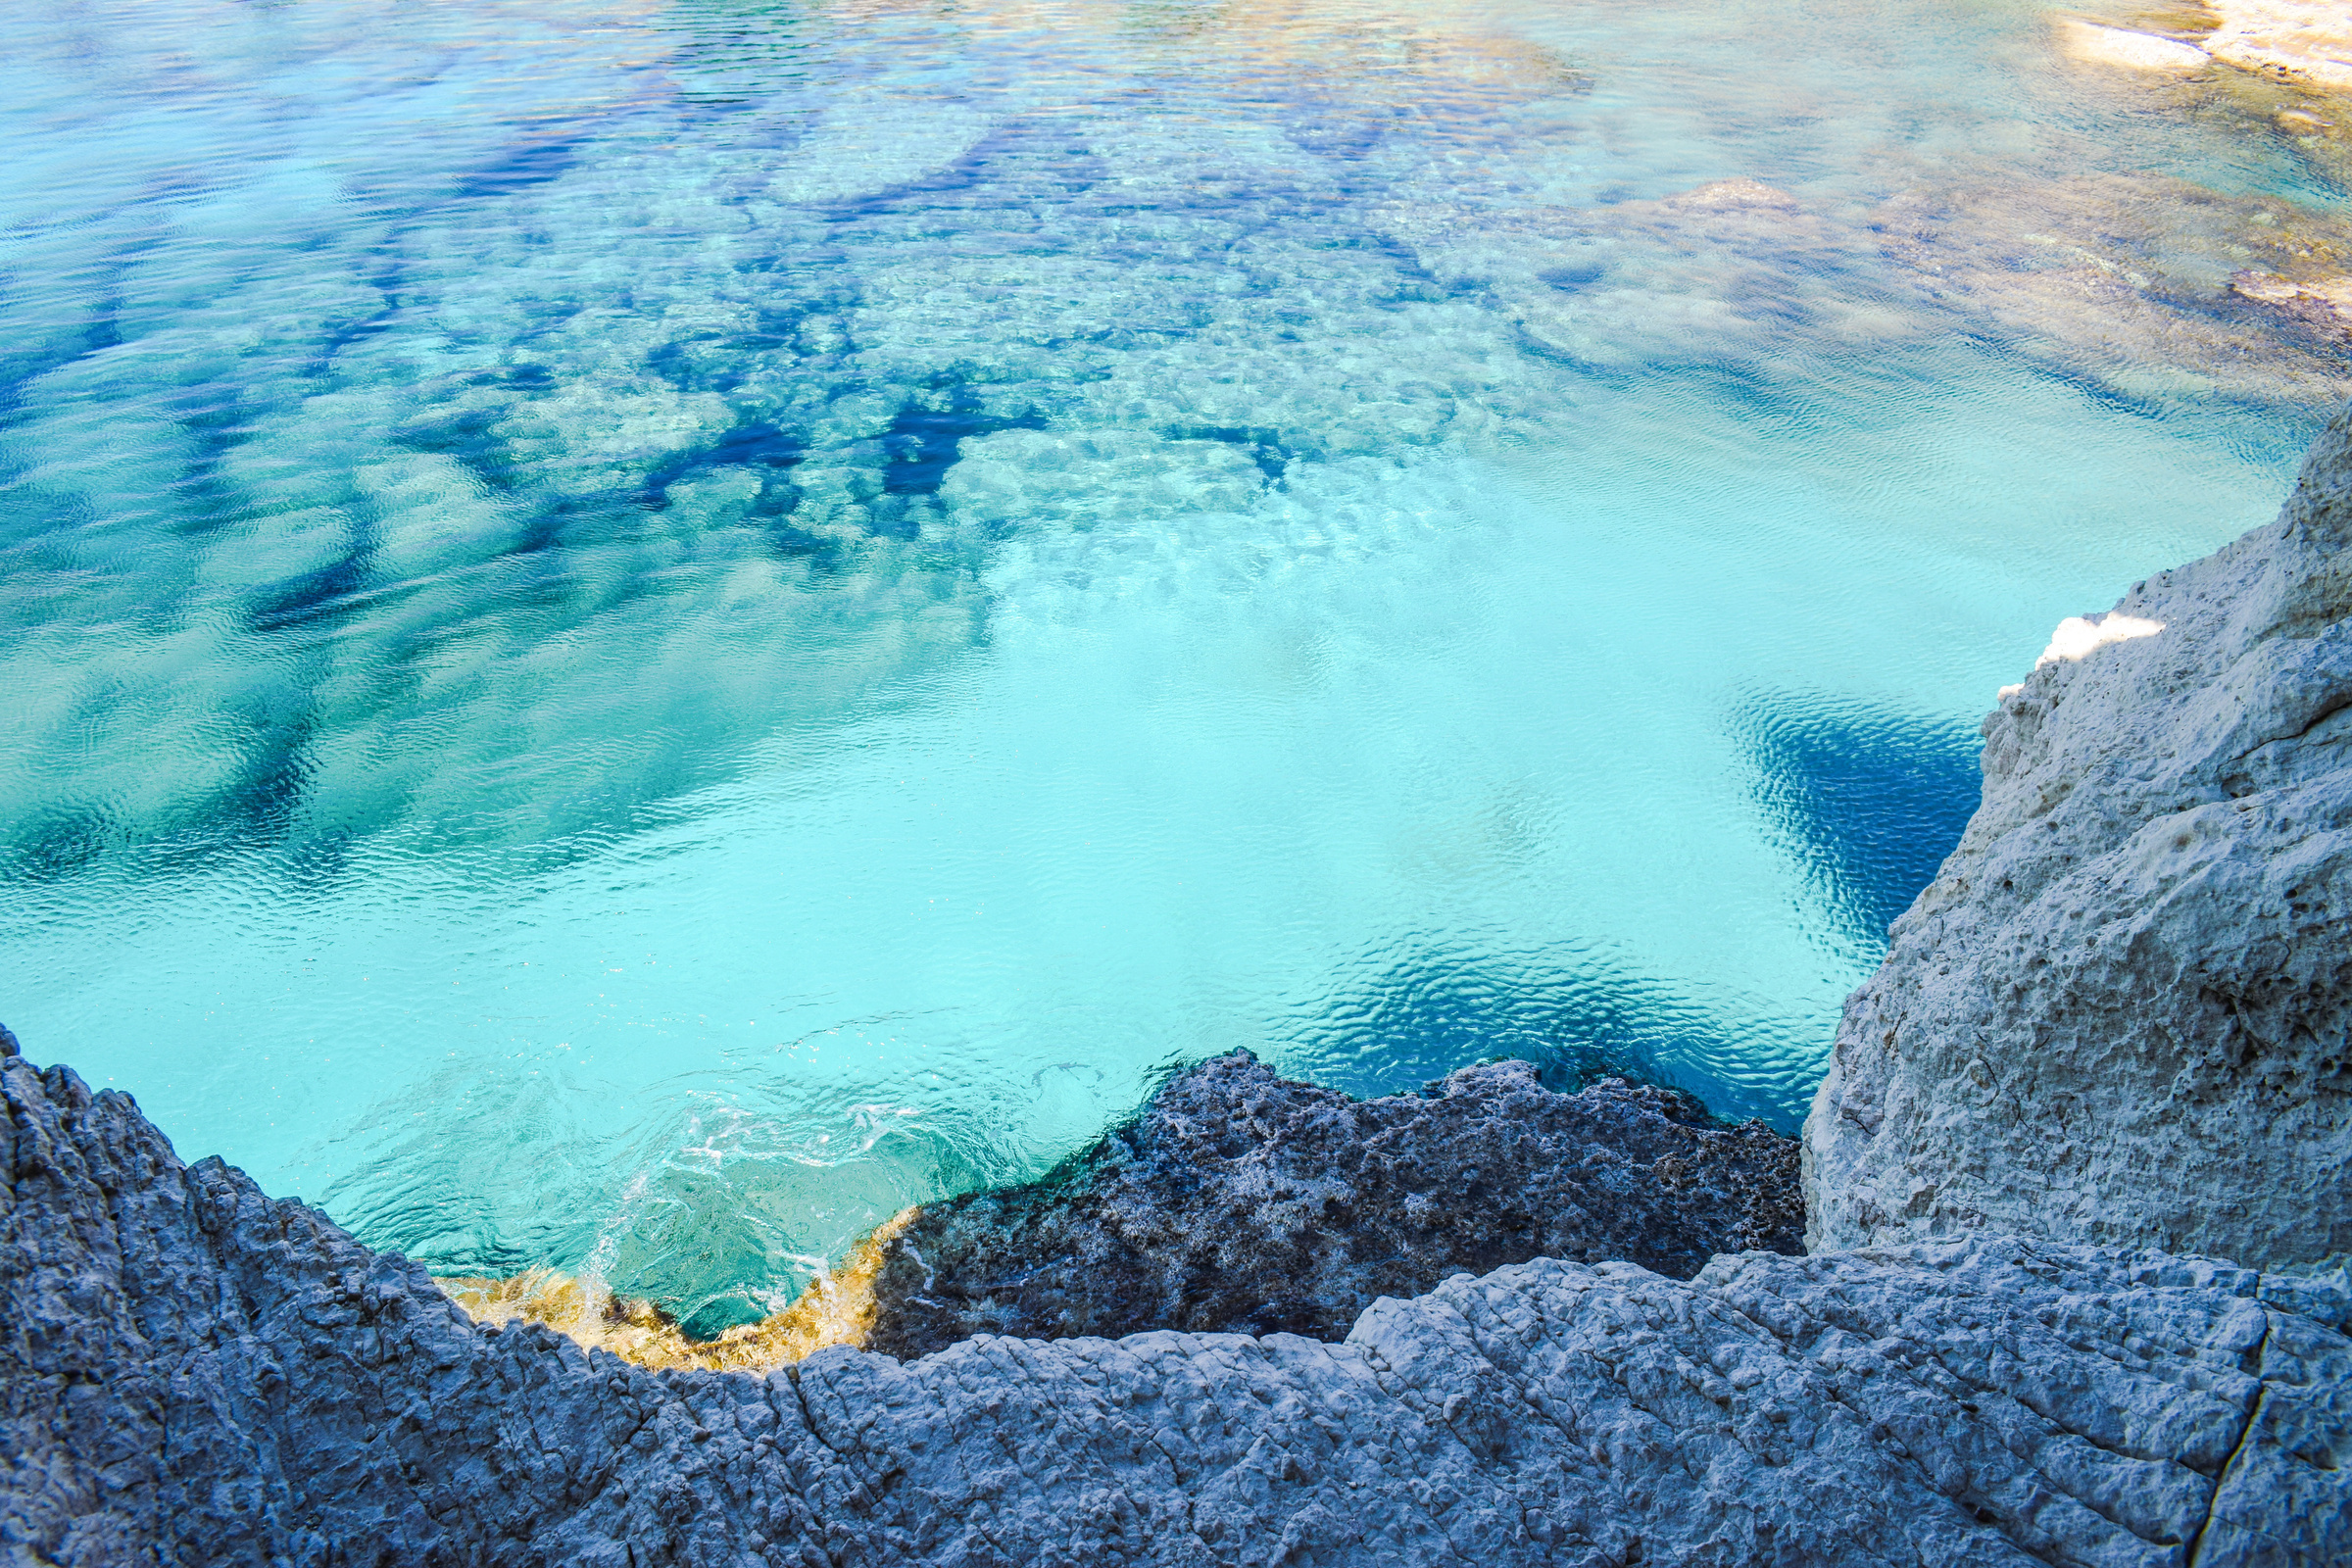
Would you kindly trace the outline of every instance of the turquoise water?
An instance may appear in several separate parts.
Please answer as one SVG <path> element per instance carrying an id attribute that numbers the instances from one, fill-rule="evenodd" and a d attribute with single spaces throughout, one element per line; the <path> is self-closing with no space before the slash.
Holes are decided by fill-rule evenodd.
<path id="1" fill-rule="evenodd" d="M 2155 175 L 2338 220 L 2342 196 L 2283 139 L 2065 60 L 2027 5 L 1571 7 L 184 4 L 13 13 L 0 26 L 0 368 L 1 1013 L 34 1053 L 129 1091 L 171 1135 L 448 1272 L 584 1267 L 710 1327 L 777 1306 L 857 1233 L 911 1200 L 1036 1172 L 1132 1108 L 1167 1066 L 1237 1047 L 1355 1093 L 1394 1091 L 1494 1053 L 1670 1076 L 1728 1115 L 1801 1118 L 1846 994 L 1973 806 L 1975 723 L 2063 617 L 2269 517 L 2341 370 L 2221 304 L 2180 318 L 2246 352 L 2151 355 L 2038 284 L 2121 222 L 2171 223 Z M 2200 210 L 2133 253 L 2185 290 L 2251 218 Z M 1890 236 L 1890 214 L 1948 225 L 1926 263 Z"/>

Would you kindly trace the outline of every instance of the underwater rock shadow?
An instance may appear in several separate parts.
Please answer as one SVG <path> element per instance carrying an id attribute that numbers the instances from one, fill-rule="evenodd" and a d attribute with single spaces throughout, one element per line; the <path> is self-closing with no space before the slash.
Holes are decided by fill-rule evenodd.
<path id="1" fill-rule="evenodd" d="M 1886 947 L 1888 929 L 1933 879 L 1978 807 L 1982 787 L 1977 737 L 1947 721 L 1877 708 L 1865 702 L 1815 695 L 1753 696 L 1737 710 L 1731 729 L 1756 775 L 1753 793 L 1773 838 L 1801 868 L 1837 922 L 1838 936 L 1874 959 Z"/>
<path id="2" fill-rule="evenodd" d="M 1528 1062 L 1544 1088 L 1568 1095 L 1607 1078 L 1623 1078 L 1689 1096 L 1727 1122 L 1759 1117 L 1787 1132 L 1803 1112 L 1766 1073 L 1744 1082 L 1724 1075 L 1733 1064 L 1759 1064 L 1759 1035 L 1670 978 L 1629 972 L 1597 956 L 1573 949 L 1518 954 L 1476 953 L 1417 944 L 1402 953 L 1370 952 L 1268 1030 L 1267 1051 L 1284 1071 L 1362 1100 L 1416 1090 L 1467 1065 L 1505 1059 Z M 1761 1047 L 1765 1057 L 1784 1054 L 1778 1045 Z"/>

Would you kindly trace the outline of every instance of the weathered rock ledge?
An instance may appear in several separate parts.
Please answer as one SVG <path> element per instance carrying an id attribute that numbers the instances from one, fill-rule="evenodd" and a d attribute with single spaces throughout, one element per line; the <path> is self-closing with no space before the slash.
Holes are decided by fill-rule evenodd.
<path id="1" fill-rule="evenodd" d="M 1831 1070 L 1805 1126 L 1809 1239 L 1815 1249 L 2000 1233 L 2210 1253 L 2268 1268 L 2352 1254 L 2352 415 L 2339 415 L 2314 447 L 2280 518 L 2209 557 L 2135 585 L 2108 614 L 2067 621 L 2039 663 L 1984 722 L 1984 801 L 1938 876 L 1895 924 L 1885 966 L 1847 1002 Z"/>
<path id="2" fill-rule="evenodd" d="M 1689 1097 L 1611 1079 L 1568 1095 L 1544 1089 L 1528 1063 L 1509 1061 L 1463 1068 L 1424 1093 L 1363 1101 L 1278 1076 L 1242 1052 L 1199 1064 L 1165 1083 L 1138 1117 L 1038 1183 L 927 1203 L 885 1250 L 866 1348 L 909 1359 L 981 1333 L 1044 1339 L 1173 1329 L 1189 1332 L 1294 1333 L 1338 1340 L 1379 1297 L 1416 1297 L 1458 1270 L 1478 1273 L 1535 1258 L 1629 1262 L 1687 1280 L 1719 1251 L 1803 1250 L 1797 1144 L 1757 1123 L 1718 1128 Z"/>
<path id="3" fill-rule="evenodd" d="M 1170 1333 L 1043 1343 L 981 1337 L 912 1363 L 838 1348 L 773 1374 L 649 1373 L 534 1325 L 479 1330 L 411 1262 L 368 1250 L 304 1205 L 272 1200 L 218 1160 L 183 1167 L 127 1098 L 5 1055 L 8 1189 L 0 1224 L 1 1540 L 13 1564 L 2322 1564 L 2352 1537 L 2352 1299 L 2338 1282 L 2281 1279 L 2201 1260 L 2001 1239 L 1794 1259 L 1762 1252 L 1718 1258 L 1688 1283 L 1627 1265 L 1538 1260 L 1371 1307 L 1344 1342 Z"/>

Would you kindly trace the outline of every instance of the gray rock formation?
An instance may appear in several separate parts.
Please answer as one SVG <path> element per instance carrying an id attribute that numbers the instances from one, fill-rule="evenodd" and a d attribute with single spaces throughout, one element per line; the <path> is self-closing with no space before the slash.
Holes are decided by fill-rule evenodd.
<path id="1" fill-rule="evenodd" d="M 1345 1342 L 1171 1333 L 1040 1343 L 982 1337 L 913 1363 L 839 1348 L 775 1374 L 648 1373 L 531 1325 L 480 1331 L 410 1262 L 369 1251 L 304 1205 L 271 1200 L 216 1159 L 184 1167 L 129 1100 L 0 1053 L 8 1189 L 0 1223 L 0 1544 L 11 1564 L 834 1565 L 1713 1564 L 2309 1565 L 2343 1561 L 2352 1537 L 2352 1301 L 2343 1286 L 2159 1255 L 1984 1239 L 1824 1257 L 1722 1256 L 1687 1283 L 1627 1265 L 1534 1261 L 1368 1309 Z"/>
<path id="2" fill-rule="evenodd" d="M 2352 415 L 2338 416 L 2314 448 L 2280 519 L 2208 558 L 2135 585 L 2109 616 L 2068 622 L 2040 664 L 1985 721 L 1984 803 L 1939 875 L 1895 926 L 1885 967 L 1847 1003 L 1832 1067 L 1804 1128 L 1809 1238 L 1814 1250 L 2003 1232 L 2220 1255 L 2262 1268 L 2352 1253 Z"/>
<path id="3" fill-rule="evenodd" d="M 1546 1090 L 1524 1061 L 1465 1067 L 1426 1093 L 1364 1100 L 1278 1077 L 1243 1052 L 1201 1062 L 1164 1085 L 1139 1116 L 1039 1183 L 929 1203 L 886 1251 L 867 1347 L 906 1359 L 983 1332 L 1045 1339 L 1163 1329 L 1341 1338 L 1377 1298 L 1418 1296 L 1456 1271 L 1480 1272 L 1541 1256 L 1579 1261 L 1630 1261 L 1677 1279 L 1695 1275 L 1717 1251 L 1802 1251 L 1797 1144 L 1757 1123 L 1722 1129 L 1690 1098 L 1612 1079 L 1571 1095 Z"/>

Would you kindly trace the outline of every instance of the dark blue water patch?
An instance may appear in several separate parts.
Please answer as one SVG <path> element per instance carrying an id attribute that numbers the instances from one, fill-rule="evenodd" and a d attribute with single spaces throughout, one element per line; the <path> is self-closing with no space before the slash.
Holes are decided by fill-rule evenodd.
<path id="1" fill-rule="evenodd" d="M 0 840 L 0 886 L 16 885 L 36 886 L 62 882 L 121 846 L 122 833 L 106 812 L 96 808 L 75 806 L 51 808 L 11 823 L 5 840 Z"/>
<path id="2" fill-rule="evenodd" d="M 277 843 L 286 839 L 309 787 L 309 751 L 315 721 L 306 700 L 282 701 L 282 694 L 256 693 L 231 717 L 241 729 L 236 761 L 223 779 L 160 824 L 123 822 L 102 805 L 75 803 L 56 805 L 0 824 L 0 887 L 62 883 L 110 857 L 137 845 L 145 874 L 163 875 L 209 866 L 244 846 L 258 842 Z"/>
<path id="3" fill-rule="evenodd" d="M 362 608 L 359 602 L 373 582 L 366 552 L 351 553 L 323 566 L 286 579 L 251 601 L 244 617 L 251 630 L 266 633 L 329 623 Z"/>
<path id="4" fill-rule="evenodd" d="M 798 500 L 790 481 L 790 471 L 805 461 L 810 449 L 803 436 L 763 421 L 751 421 L 733 428 L 713 446 L 661 465 L 649 476 L 639 496 L 640 504 L 657 511 L 667 507 L 672 486 L 720 467 L 744 467 L 760 475 L 762 490 L 749 510 L 753 516 L 770 518 L 788 514 Z"/>
<path id="5" fill-rule="evenodd" d="M 1065 127 L 1051 122 L 1040 125 L 1016 120 L 1000 123 L 957 158 L 915 178 L 846 201 L 823 205 L 835 224 L 854 228 L 874 220 L 903 220 L 911 215 L 942 232 L 970 230 L 959 234 L 967 243 L 986 239 L 990 225 L 971 225 L 953 217 L 957 211 L 1057 208 L 1095 189 L 1106 176 L 1109 169 L 1089 147 L 1071 137 Z"/>
<path id="6" fill-rule="evenodd" d="M 1690 1095 L 1717 1117 L 1790 1123 L 1783 1105 L 1766 1093 L 1698 1080 L 1679 1063 L 1750 1059 L 1755 1050 L 1735 1021 L 1723 1018 L 1669 982 L 1623 972 L 1604 960 L 1575 954 L 1507 958 L 1418 948 L 1366 973 L 1337 978 L 1331 990 L 1294 1011 L 1294 1020 L 1275 1033 L 1282 1068 L 1360 1098 L 1414 1091 L 1462 1066 L 1485 1060 L 1514 1059 L 1532 1062 L 1544 1085 L 1567 1094 L 1604 1077 L 1626 1077 Z"/>
<path id="7" fill-rule="evenodd" d="M 707 466 L 739 465 L 773 469 L 790 468 L 805 460 L 808 450 L 804 440 L 771 424 L 754 422 L 733 429 L 704 456 Z"/>
<path id="8" fill-rule="evenodd" d="M 398 443 L 412 452 L 450 457 L 493 492 L 512 491 L 517 475 L 508 444 L 492 433 L 513 412 L 513 405 L 503 400 L 430 410 L 411 418 L 391 434 Z"/>
<path id="9" fill-rule="evenodd" d="M 312 785 L 311 750 L 318 722 L 315 707 L 305 695 L 289 694 L 284 702 L 272 702 L 265 692 L 250 699 L 236 716 L 244 734 L 239 765 L 200 819 L 212 828 L 230 830 L 238 840 L 278 843 L 290 835 Z"/>
<path id="10" fill-rule="evenodd" d="M 585 138 L 565 136 L 523 142 L 459 178 L 450 194 L 457 200 L 503 197 L 558 179 L 577 162 Z"/>
<path id="11" fill-rule="evenodd" d="M 1865 702 L 1816 695 L 1778 695 L 1749 699 L 1736 712 L 1732 727 L 1754 772 L 1753 795 L 1779 847 L 1799 862 L 1833 912 L 1841 936 L 1872 953 L 1883 951 L 1888 927 L 1929 884 L 1966 826 L 1981 797 L 1980 741 L 1966 726 L 1946 719 L 1890 710 Z"/>
<path id="12" fill-rule="evenodd" d="M 1605 277 L 1608 270 L 1604 265 L 1578 264 L 1554 268 L 1538 273 L 1539 280 L 1557 290 L 1573 293 L 1589 287 Z"/>
<path id="13" fill-rule="evenodd" d="M 322 335 L 299 348 L 305 377 L 318 379 L 334 374 L 342 352 L 401 327 L 400 291 L 407 281 L 405 266 L 396 256 L 366 271 L 360 279 L 381 296 L 377 308 L 325 321 Z M 318 247 L 323 259 L 324 247 Z"/>
<path id="14" fill-rule="evenodd" d="M 122 261 L 110 259 L 101 271 L 104 281 L 87 290 L 87 297 L 60 305 L 28 306 L 22 285 L 35 281 L 0 273 L 0 310 L 9 321 L 9 330 L 0 334 L 0 420 L 11 416 L 23 402 L 24 388 L 39 378 L 88 356 L 122 345 Z M 40 319 L 44 311 L 55 314 L 47 323 Z"/>
<path id="15" fill-rule="evenodd" d="M 243 503 L 243 489 L 226 475 L 224 468 L 233 451 L 250 440 L 253 432 L 249 413 L 233 395 L 208 403 L 182 398 L 173 422 L 190 438 L 179 473 L 168 485 L 176 505 L 167 528 L 184 538 L 203 538 L 226 533 L 248 522 L 251 514 Z"/>
<path id="16" fill-rule="evenodd" d="M 944 408 L 912 403 L 901 409 L 881 441 L 887 456 L 883 479 L 885 494 L 906 496 L 938 494 L 949 468 L 959 460 L 962 440 L 1014 429 L 1041 430 L 1045 422 L 1033 413 L 1010 417 L 989 414 L 969 386 L 956 386 L 944 395 Z"/>

